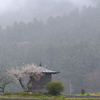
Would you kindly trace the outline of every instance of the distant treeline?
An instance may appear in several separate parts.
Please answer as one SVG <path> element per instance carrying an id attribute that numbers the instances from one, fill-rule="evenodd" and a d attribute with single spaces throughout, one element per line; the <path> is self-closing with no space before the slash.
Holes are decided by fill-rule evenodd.
<path id="1" fill-rule="evenodd" d="M 7 68 L 14 66 L 21 66 L 25 64 L 32 63 L 38 64 L 42 61 L 42 64 L 47 66 L 47 68 L 48 68 L 60 71 L 61 73 L 53 77 L 56 80 L 62 81 L 66 88 L 66 90 L 65 88 L 66 93 L 80 93 L 80 89 L 82 88 L 86 89 L 86 92 L 100 92 L 100 4 L 96 7 L 89 6 L 89 7 L 84 6 L 82 10 L 80 12 L 77 8 L 72 11 L 67 15 L 66 14 L 55 17 L 55 18 L 51 16 L 48 19 L 45 23 L 41 20 L 37 20 L 37 18 L 34 18 L 32 22 L 27 23 L 21 22 L 15 22 L 14 21 L 13 26 L 2 27 L 1 25 L 0 30 L 0 68 L 4 70 Z"/>

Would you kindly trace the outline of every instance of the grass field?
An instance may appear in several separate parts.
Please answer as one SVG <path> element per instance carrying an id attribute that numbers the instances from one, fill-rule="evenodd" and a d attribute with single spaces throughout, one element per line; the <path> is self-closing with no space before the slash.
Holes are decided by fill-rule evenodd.
<path id="1" fill-rule="evenodd" d="M 66 95 L 52 96 L 52 95 L 44 93 L 40 93 L 36 92 L 38 93 L 34 92 L 33 93 L 27 92 L 18 92 L 14 93 L 4 93 L 4 95 L 0 95 L 0 99 L 7 99 L 5 100 L 10 99 L 29 99 L 27 100 L 32 99 L 40 99 L 38 100 L 42 99 L 45 100 L 43 99 L 48 100 L 46 99 L 53 100 L 57 99 L 56 100 L 58 99 L 63 100 L 63 99 L 66 100 L 100 100 L 100 98 L 90 98 L 92 97 L 89 98 L 85 97 L 87 96 L 86 93 L 82 98 L 78 97 L 72 98 L 74 97 L 70 98 L 66 96 L 68 95 Z M 98 94 L 91 94 L 91 95 L 92 96 L 100 96 L 100 93 L 96 93 Z M 81 94 L 78 95 L 81 96 Z M 90 94 L 87 94 L 89 95 L 90 95 Z"/>

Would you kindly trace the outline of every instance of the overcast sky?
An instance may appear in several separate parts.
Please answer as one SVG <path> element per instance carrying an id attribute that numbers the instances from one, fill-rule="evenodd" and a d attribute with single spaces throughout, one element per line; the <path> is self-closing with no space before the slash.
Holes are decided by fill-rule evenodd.
<path id="1" fill-rule="evenodd" d="M 23 9 L 21 8 L 27 7 L 27 9 L 31 9 L 30 8 L 32 9 L 41 10 L 41 9 L 45 11 L 46 9 L 51 10 L 56 8 L 57 6 L 57 8 L 61 6 L 68 6 L 70 10 L 71 6 L 75 6 L 82 7 L 83 5 L 87 5 L 87 6 L 91 5 L 95 6 L 97 4 L 95 3 L 99 1 L 97 0 L 0 0 L 0 14 L 1 14 L 11 11 L 15 11 Z"/>
<path id="2" fill-rule="evenodd" d="M 6 23 L 8 18 L 8 21 L 11 16 L 12 18 L 10 19 L 15 20 L 30 19 L 30 20 L 35 17 L 38 18 L 42 19 L 45 18 L 46 18 L 51 15 L 51 16 L 55 16 L 66 13 L 70 12 L 70 11 L 76 7 L 79 7 L 80 10 L 84 5 L 88 6 L 93 5 L 91 6 L 96 6 L 97 4 L 100 0 L 0 0 L 0 18 L 2 19 L 4 16 L 6 20 L 5 21 Z"/>

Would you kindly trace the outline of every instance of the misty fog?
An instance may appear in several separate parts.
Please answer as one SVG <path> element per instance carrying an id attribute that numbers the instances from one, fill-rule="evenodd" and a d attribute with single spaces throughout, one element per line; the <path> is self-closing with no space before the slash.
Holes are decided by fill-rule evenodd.
<path id="1" fill-rule="evenodd" d="M 47 69 L 48 68 L 62 72 L 60 74 L 53 77 L 53 80 L 57 80 L 62 81 L 65 87 L 65 93 L 70 93 L 70 83 L 72 87 L 72 93 L 76 93 L 74 94 L 80 93 L 80 88 L 85 88 L 87 92 L 92 93 L 96 92 L 95 93 L 100 91 L 100 35 L 100 0 L 0 0 L 0 70 L 5 70 L 5 69 L 18 66 L 19 67 L 25 64 L 28 64 L 35 63 L 37 66 L 41 61 L 42 65 L 47 65 Z M 19 87 L 10 84 L 6 91 L 21 91 Z"/>
<path id="2" fill-rule="evenodd" d="M 67 14 L 72 10 L 77 7 L 81 10 L 84 5 L 88 6 L 93 5 L 91 6 L 96 6 L 99 1 L 100 0 L 0 0 L 0 21 L 3 26 L 10 25 L 15 21 L 23 21 L 28 22 L 32 20 L 32 19 L 36 17 L 36 18 L 40 19 L 45 20 L 50 16 L 55 16 L 55 17 L 59 15 L 63 15 L 65 13 Z"/>

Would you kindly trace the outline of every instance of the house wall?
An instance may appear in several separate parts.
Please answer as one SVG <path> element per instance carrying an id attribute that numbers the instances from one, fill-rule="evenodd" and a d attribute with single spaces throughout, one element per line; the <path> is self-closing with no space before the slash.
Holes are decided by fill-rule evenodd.
<path id="1" fill-rule="evenodd" d="M 46 92 L 46 89 L 45 88 L 47 83 L 51 81 L 52 79 L 52 74 L 44 74 L 40 79 L 39 81 L 33 80 L 32 83 L 32 91 L 37 92 Z"/>

